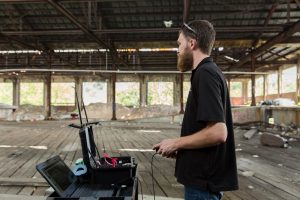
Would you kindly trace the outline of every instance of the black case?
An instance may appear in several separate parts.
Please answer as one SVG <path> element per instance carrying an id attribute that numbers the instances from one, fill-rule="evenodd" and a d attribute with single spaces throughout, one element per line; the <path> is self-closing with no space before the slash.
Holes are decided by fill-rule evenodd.
<path id="1" fill-rule="evenodd" d="M 137 165 L 134 161 L 132 157 L 113 157 L 117 159 L 117 166 L 115 167 L 107 166 L 103 166 L 96 169 L 89 168 L 89 177 L 84 176 L 79 178 L 82 181 L 87 182 L 91 184 L 102 184 L 106 189 L 108 184 L 110 186 L 112 185 L 121 187 L 122 186 L 126 186 L 118 191 L 118 193 L 111 197 L 101 197 L 97 198 L 93 197 L 83 197 L 79 198 L 75 197 L 58 197 L 57 193 L 53 192 L 46 200 L 53 200 L 51 199 L 58 200 L 78 200 L 82 199 L 101 200 L 138 200 L 138 188 L 137 169 Z M 105 158 L 100 158 L 103 159 Z"/>

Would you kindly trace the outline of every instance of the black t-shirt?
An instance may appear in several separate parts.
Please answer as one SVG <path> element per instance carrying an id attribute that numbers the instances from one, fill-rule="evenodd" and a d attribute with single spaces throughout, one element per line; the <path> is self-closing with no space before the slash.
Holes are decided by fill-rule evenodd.
<path id="1" fill-rule="evenodd" d="M 226 123 L 228 135 L 225 143 L 210 147 L 188 150 L 179 150 L 177 156 L 175 174 L 179 183 L 188 186 L 194 187 L 213 192 L 225 191 L 238 189 L 237 173 L 234 138 L 230 101 L 226 81 L 221 71 L 218 67 L 212 60 L 213 59 L 209 57 L 202 60 L 197 67 L 197 68 L 192 71 L 191 82 L 191 89 L 189 93 L 182 125 L 181 136 L 185 136 L 193 134 L 206 127 L 208 122 L 222 122 Z"/>

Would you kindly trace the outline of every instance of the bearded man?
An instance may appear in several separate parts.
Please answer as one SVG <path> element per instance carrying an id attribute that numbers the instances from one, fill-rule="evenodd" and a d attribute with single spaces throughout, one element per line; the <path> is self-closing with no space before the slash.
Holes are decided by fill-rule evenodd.
<path id="1" fill-rule="evenodd" d="M 191 81 L 191 88 L 189 93 L 181 129 L 181 137 L 173 139 L 165 139 L 152 147 L 160 154 L 165 157 L 176 158 L 176 162 L 175 175 L 178 182 L 184 185 L 185 194 L 184 195 L 186 200 L 217 200 L 221 199 L 224 191 L 234 190 L 238 189 L 237 171 L 234 138 L 230 100 L 226 81 L 222 72 L 210 56 L 215 40 L 215 31 L 212 24 L 204 20 L 195 20 L 188 24 L 184 23 L 179 33 L 178 42 L 178 69 L 182 72 L 192 70 Z"/>

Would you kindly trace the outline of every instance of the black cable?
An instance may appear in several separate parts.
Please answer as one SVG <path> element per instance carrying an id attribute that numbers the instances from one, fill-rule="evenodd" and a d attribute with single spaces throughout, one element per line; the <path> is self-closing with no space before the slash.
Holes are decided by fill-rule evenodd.
<path id="1" fill-rule="evenodd" d="M 140 185 L 141 190 L 140 188 L 141 191 L 142 199 L 143 200 L 143 195 L 142 184 L 139 178 L 137 178 L 138 181 Z"/>
<path id="2" fill-rule="evenodd" d="M 154 179 L 153 166 L 153 162 L 154 156 L 158 154 L 159 153 L 156 153 L 152 155 L 151 164 L 151 169 L 152 183 L 153 192 L 154 200 L 155 200 L 155 194 Z"/>

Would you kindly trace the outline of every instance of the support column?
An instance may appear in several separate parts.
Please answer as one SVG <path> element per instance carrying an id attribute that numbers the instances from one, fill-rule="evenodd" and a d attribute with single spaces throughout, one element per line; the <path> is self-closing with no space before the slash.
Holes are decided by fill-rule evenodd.
<path id="1" fill-rule="evenodd" d="M 82 108 L 82 81 L 79 77 L 75 77 L 75 91 L 77 92 L 78 102 L 80 106 L 81 110 Z M 75 97 L 75 105 L 77 108 L 77 100 Z"/>
<path id="2" fill-rule="evenodd" d="M 140 106 L 142 107 L 147 105 L 147 84 L 145 75 L 140 75 Z"/>
<path id="3" fill-rule="evenodd" d="M 44 105 L 46 113 L 46 119 L 50 119 L 51 117 L 51 72 L 49 72 L 44 81 Z"/>
<path id="4" fill-rule="evenodd" d="M 146 106 L 147 104 L 147 98 L 148 94 L 147 87 L 147 83 L 145 75 L 144 74 L 140 76 L 140 106 Z"/>
<path id="5" fill-rule="evenodd" d="M 13 104 L 14 106 L 18 106 L 19 108 L 20 104 L 20 79 L 16 78 L 14 79 L 13 80 Z"/>
<path id="6" fill-rule="evenodd" d="M 112 103 L 112 79 L 110 76 L 110 78 L 106 80 L 107 84 L 107 103 L 108 105 Z"/>
<path id="7" fill-rule="evenodd" d="M 296 90 L 297 88 L 296 93 L 296 99 L 298 104 L 300 101 L 300 56 L 298 53 L 297 58 L 298 56 L 297 69 L 297 76 L 296 81 L 297 79 L 297 84 L 296 88 L 297 86 Z"/>
<path id="8" fill-rule="evenodd" d="M 247 80 L 243 80 L 242 83 L 242 92 L 243 100 L 244 104 L 246 104 L 248 100 L 248 87 Z"/>
<path id="9" fill-rule="evenodd" d="M 231 79 L 232 78 L 228 78 L 227 80 L 228 86 L 227 84 L 229 96 L 231 96 L 230 93 Z"/>
<path id="10" fill-rule="evenodd" d="M 251 82 L 252 86 L 251 93 L 251 106 L 256 106 L 255 91 L 255 76 L 253 73 L 251 76 Z M 253 55 L 251 57 L 251 71 L 254 72 L 255 72 L 255 59 Z"/>
<path id="11" fill-rule="evenodd" d="M 45 107 L 46 115 L 46 119 L 50 119 L 52 118 L 51 115 L 52 115 L 51 110 L 51 79 L 52 75 L 50 71 L 46 76 L 45 85 Z M 49 69 L 53 68 L 52 67 L 52 58 L 51 54 L 48 54 L 48 64 L 47 64 Z"/>
<path id="12" fill-rule="evenodd" d="M 173 106 L 177 106 L 176 107 L 180 105 L 180 100 L 181 90 L 180 92 L 181 88 L 180 85 L 181 81 L 180 76 L 176 75 L 175 74 L 173 81 Z"/>
<path id="13" fill-rule="evenodd" d="M 116 73 L 114 73 L 111 78 L 112 80 L 111 79 L 112 93 L 112 116 L 111 120 L 115 120 L 117 119 L 116 116 L 116 109 L 115 94 L 115 89 L 116 77 Z"/>

